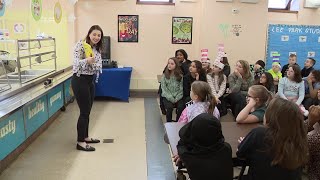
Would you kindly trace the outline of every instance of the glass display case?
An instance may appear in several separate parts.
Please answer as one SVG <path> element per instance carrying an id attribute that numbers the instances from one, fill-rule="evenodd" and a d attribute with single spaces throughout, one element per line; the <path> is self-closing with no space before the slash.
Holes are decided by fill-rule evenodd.
<path id="1" fill-rule="evenodd" d="M 34 39 L 16 40 L 16 52 L 9 55 L 11 56 L 3 57 L 3 55 L 0 59 L 5 60 L 12 66 L 10 71 L 8 66 L 4 66 L 6 70 L 6 74 L 0 76 L 0 84 L 3 84 L 9 81 L 9 84 L 17 84 L 15 83 L 23 84 L 34 80 L 57 70 L 56 55 L 56 43 L 55 38 L 45 38 L 43 39 Z"/>

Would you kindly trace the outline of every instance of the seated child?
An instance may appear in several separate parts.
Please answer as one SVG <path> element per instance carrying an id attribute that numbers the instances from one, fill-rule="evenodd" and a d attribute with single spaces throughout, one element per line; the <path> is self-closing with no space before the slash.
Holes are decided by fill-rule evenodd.
<path id="1" fill-rule="evenodd" d="M 268 71 L 272 76 L 274 80 L 274 85 L 277 86 L 279 82 L 279 81 L 282 77 L 282 73 L 280 71 L 281 67 L 280 63 L 276 62 L 273 62 L 272 65 L 272 69 L 268 70 Z"/>
<path id="2" fill-rule="evenodd" d="M 194 81 L 198 80 L 202 81 L 207 82 L 206 75 L 206 74 L 203 68 L 202 69 L 202 64 L 200 61 L 196 60 L 193 60 L 189 68 L 189 73 L 184 76 L 183 79 L 183 95 L 184 103 L 188 103 L 191 100 L 190 95 L 191 85 Z"/>
<path id="3" fill-rule="evenodd" d="M 304 67 L 301 71 L 302 78 L 307 77 L 310 73 L 310 72 L 314 70 L 313 66 L 315 65 L 316 61 L 316 60 L 312 58 L 309 58 L 305 61 L 304 66 Z"/>
<path id="4" fill-rule="evenodd" d="M 216 106 L 216 98 L 212 95 L 211 90 L 211 89 L 208 83 L 201 81 L 194 81 L 191 86 L 191 91 L 190 96 L 192 100 L 192 103 L 185 108 L 182 113 L 178 121 L 178 122 L 187 123 L 191 121 L 198 115 L 202 113 L 207 113 L 212 114 L 218 119 L 220 119 L 220 116 L 219 111 Z"/>
<path id="5" fill-rule="evenodd" d="M 171 122 L 172 120 L 172 114 L 174 106 L 175 104 L 177 107 L 177 120 L 178 120 L 184 107 L 183 96 L 183 81 L 182 74 L 181 70 L 179 66 L 179 61 L 177 58 L 173 57 L 168 60 L 168 62 L 167 66 L 162 76 L 161 81 L 161 86 L 163 101 L 166 112 L 166 116 L 167 122 Z"/>
<path id="6" fill-rule="evenodd" d="M 304 83 L 305 87 L 305 99 L 303 100 L 303 104 L 306 109 L 310 109 L 309 108 L 312 104 L 313 98 L 314 100 L 317 96 L 317 92 L 320 88 L 320 70 L 313 70 L 308 76 L 308 77 L 303 78 Z"/>
<path id="7" fill-rule="evenodd" d="M 306 129 L 303 122 L 303 117 L 298 107 L 295 103 L 279 98 L 274 98 L 269 104 L 265 114 L 264 122 L 265 126 L 255 128 L 244 138 L 239 139 L 240 144 L 239 145 L 237 154 L 238 158 L 246 159 L 249 167 L 247 178 L 251 180 L 301 180 L 302 176 L 302 168 L 308 161 L 308 146 L 307 142 Z"/>
<path id="8" fill-rule="evenodd" d="M 224 137 L 222 132 L 222 128 L 220 123 L 212 114 L 204 113 L 195 117 L 194 120 L 182 127 L 179 132 L 180 139 L 177 146 L 178 154 L 174 156 L 174 161 L 177 165 L 181 161 L 186 168 L 188 172 L 190 179 L 195 180 L 233 180 L 233 175 L 232 150 L 230 144 L 224 141 Z"/>
<path id="9" fill-rule="evenodd" d="M 273 79 L 272 75 L 268 72 L 264 72 L 260 77 L 259 83 L 258 81 L 255 85 L 261 85 L 265 86 L 268 90 L 269 91 L 272 93 L 275 93 L 275 88 Z"/>
<path id="10" fill-rule="evenodd" d="M 258 60 L 253 66 L 251 63 L 250 68 L 251 73 L 253 73 L 254 77 L 255 83 L 259 81 L 260 77 L 265 71 L 265 65 L 264 61 L 260 60 Z"/>
<path id="11" fill-rule="evenodd" d="M 297 56 L 294 54 L 290 54 L 288 61 L 288 64 L 284 65 L 281 71 L 282 74 L 284 78 L 285 77 L 287 76 L 287 72 L 289 67 L 289 65 L 296 65 L 300 66 L 296 63 L 297 61 Z"/>
<path id="12" fill-rule="evenodd" d="M 282 98 L 287 100 L 295 102 L 298 106 L 300 106 L 304 98 L 305 94 L 305 90 L 304 83 L 302 80 L 301 76 L 301 72 L 299 66 L 295 65 L 290 65 L 288 70 L 287 73 L 287 77 L 282 78 L 279 83 L 278 91 L 278 95 Z"/>
<path id="13" fill-rule="evenodd" d="M 249 88 L 249 89 L 247 97 L 247 104 L 244 109 L 242 109 L 236 118 L 237 123 L 255 123 L 259 122 L 262 123 L 265 112 L 268 102 L 272 99 L 272 95 L 270 91 L 267 90 L 267 88 L 261 85 L 254 85 Z"/>

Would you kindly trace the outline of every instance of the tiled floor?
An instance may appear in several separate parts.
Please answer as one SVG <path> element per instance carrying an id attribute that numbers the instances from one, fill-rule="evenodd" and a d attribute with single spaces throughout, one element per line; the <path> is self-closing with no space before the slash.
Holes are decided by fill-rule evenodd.
<path id="1" fill-rule="evenodd" d="M 107 144 L 105 143 L 95 144 L 96 152 L 83 152 L 75 150 L 76 140 L 76 124 L 79 111 L 76 103 L 70 104 L 65 112 L 62 112 L 49 128 L 40 136 L 20 155 L 16 161 L 9 166 L 0 176 L 1 180 L 67 180 L 158 180 L 174 180 L 174 166 L 172 166 L 171 157 L 168 145 L 163 142 L 163 126 L 161 122 L 165 122 L 165 116 L 160 115 L 159 107 L 155 98 L 131 98 L 130 103 L 104 100 L 95 101 L 91 116 L 89 134 L 93 137 L 101 139 L 114 139 L 114 143 Z M 221 118 L 221 121 L 234 121 L 232 114 L 228 113 L 229 114 Z M 234 175 L 238 174 L 240 169 L 234 167 Z M 303 180 L 308 180 L 304 176 Z"/>
<path id="2" fill-rule="evenodd" d="M 110 180 L 147 180 L 146 140 L 145 135 L 145 122 L 144 99 L 137 99 L 131 98 L 129 103 L 120 102 L 96 101 L 91 115 L 89 135 L 101 139 L 114 138 L 114 144 L 108 144 L 102 143 L 94 145 L 97 150 L 94 152 L 83 152 L 75 150 L 76 140 L 76 125 L 78 114 L 78 108 L 75 103 L 70 104 L 65 112 L 61 113 L 57 120 L 32 144 L 28 147 L 12 165 L 1 174 L 0 180 L 44 180 Z"/>

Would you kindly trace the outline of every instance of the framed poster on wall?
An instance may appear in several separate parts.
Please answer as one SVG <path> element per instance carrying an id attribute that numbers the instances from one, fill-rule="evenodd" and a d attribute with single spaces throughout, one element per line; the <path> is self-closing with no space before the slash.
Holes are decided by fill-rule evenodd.
<path id="1" fill-rule="evenodd" d="M 139 16 L 137 15 L 118 15 L 118 42 L 138 42 L 138 28 Z"/>
<path id="2" fill-rule="evenodd" d="M 191 17 L 173 17 L 172 20 L 172 44 L 192 44 L 192 30 L 193 18 Z"/>

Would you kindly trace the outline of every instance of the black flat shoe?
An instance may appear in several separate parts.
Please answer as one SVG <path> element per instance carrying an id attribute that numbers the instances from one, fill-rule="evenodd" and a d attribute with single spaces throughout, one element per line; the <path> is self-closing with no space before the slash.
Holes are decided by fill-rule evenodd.
<path id="1" fill-rule="evenodd" d="M 83 147 L 78 144 L 77 144 L 76 148 L 77 150 L 88 151 L 95 151 L 95 148 L 89 145 L 86 145 L 86 147 Z"/>
<path id="2" fill-rule="evenodd" d="M 91 138 L 90 139 L 89 141 L 85 140 L 86 143 L 100 143 L 100 140 Z"/>

